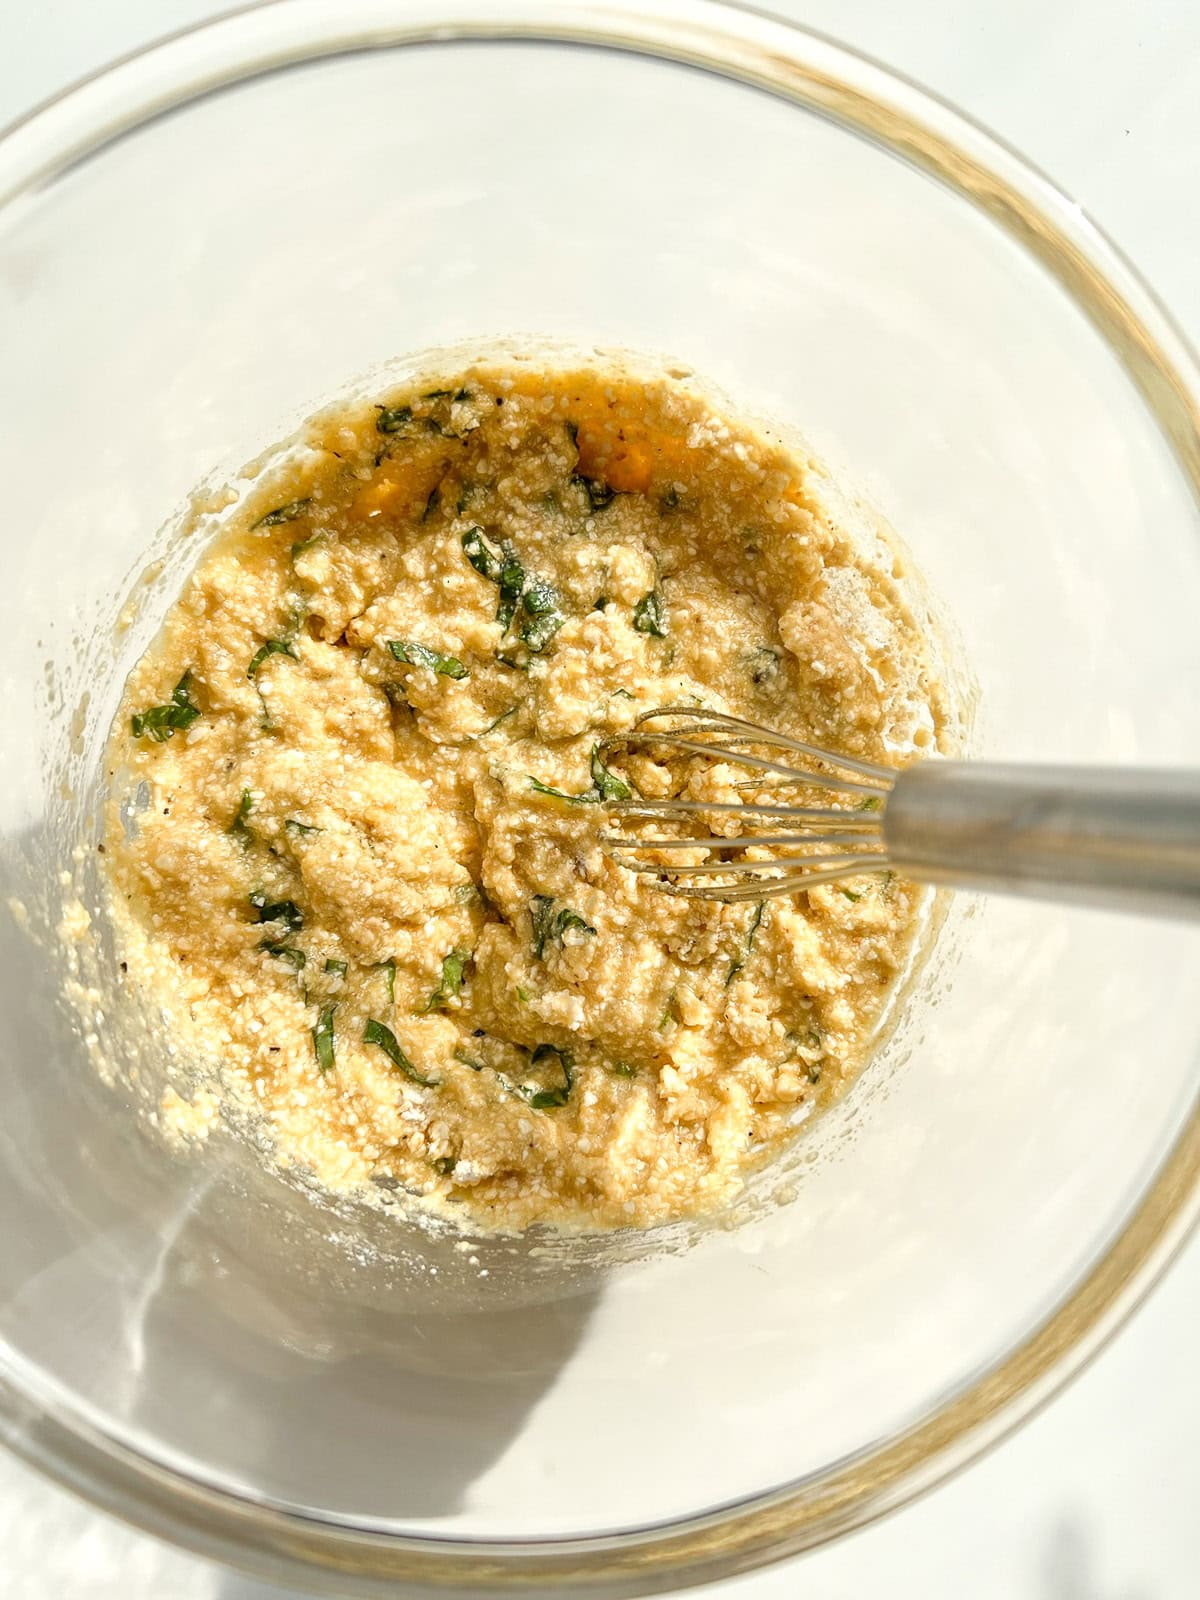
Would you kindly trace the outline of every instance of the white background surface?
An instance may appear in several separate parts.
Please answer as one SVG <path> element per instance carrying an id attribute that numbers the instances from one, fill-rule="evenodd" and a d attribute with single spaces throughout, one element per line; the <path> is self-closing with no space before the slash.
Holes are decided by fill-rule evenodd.
<path id="1" fill-rule="evenodd" d="M 1196 1377 L 1200 1315 L 1200 1244 L 1194 1243 L 1143 1309 L 1093 1367 L 1031 1424 L 957 1480 L 895 1517 L 792 1565 L 704 1591 L 720 1600 L 868 1600 L 875 1596 L 929 1600 L 1190 1600 L 1200 1592 L 1200 1382 Z M 1188 0 L 924 0 L 774 0 L 774 9 L 872 54 L 954 101 L 1023 152 L 1080 202 L 1128 253 L 1196 343 L 1200 338 L 1200 5 Z M 281 1600 L 282 1593 L 183 1556 L 101 1517 L 6 1457 L 0 1457 L 0 1598 L 12 1600 Z M 0 124 L 81 74 L 152 37 L 224 8 L 202 0 L 0 0 Z"/>

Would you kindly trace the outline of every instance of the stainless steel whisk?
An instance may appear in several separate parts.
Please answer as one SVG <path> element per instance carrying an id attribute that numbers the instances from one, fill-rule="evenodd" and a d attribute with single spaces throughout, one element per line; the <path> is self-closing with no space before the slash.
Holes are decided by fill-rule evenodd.
<path id="1" fill-rule="evenodd" d="M 745 901 L 788 895 L 864 873 L 891 871 L 921 882 L 1109 906 L 1115 909 L 1175 916 L 1200 916 L 1200 771 L 1004 765 L 936 759 L 923 760 L 899 770 L 821 749 L 728 714 L 687 706 L 665 706 L 641 715 L 629 733 L 607 742 L 605 749 L 628 748 L 710 758 L 755 772 L 755 779 L 737 787 L 746 801 L 638 797 L 606 803 L 609 816 L 625 825 L 657 820 L 684 831 L 647 835 L 630 830 L 604 835 L 604 847 L 628 868 L 650 875 L 666 893 L 710 900 Z"/>

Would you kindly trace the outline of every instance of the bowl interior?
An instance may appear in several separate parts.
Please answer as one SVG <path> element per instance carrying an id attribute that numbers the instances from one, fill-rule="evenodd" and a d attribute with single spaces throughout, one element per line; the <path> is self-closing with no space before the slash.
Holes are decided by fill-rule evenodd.
<path id="1" fill-rule="evenodd" d="M 1054 280 L 972 206 L 891 155 L 798 107 L 698 70 L 607 50 L 515 41 L 365 50 L 263 75 L 174 109 L 112 142 L 0 212 L 0 337 L 6 372 L 0 447 L 9 602 L 0 648 L 8 727 L 0 854 L 2 914 L 0 1212 L 22 1224 L 0 1232 L 0 1331 L 9 1372 L 35 1402 L 67 1409 L 141 1453 L 249 1497 L 389 1531 L 478 1538 L 600 1533 L 655 1524 L 820 1475 L 928 1416 L 1029 1336 L 1106 1248 L 1176 1138 L 1192 1103 L 1198 1022 L 1187 989 L 1200 949 L 1196 931 L 1018 903 L 962 903 L 906 1028 L 796 1166 L 793 1198 L 733 1231 L 712 1227 L 690 1252 L 631 1262 L 413 1237 L 370 1238 L 254 1168 L 232 1139 L 191 1158 L 165 1151 L 135 1125 L 138 1087 L 98 1079 L 70 1007 L 60 1006 L 59 877 L 92 832 L 98 756 L 126 667 L 155 621 L 152 603 L 114 635 L 122 599 L 164 519 L 214 466 L 235 467 L 353 376 L 395 354 L 475 336 L 522 333 L 666 352 L 803 431 L 884 508 L 960 631 L 980 687 L 979 752 L 1011 759 L 1193 763 L 1200 758 L 1200 551 L 1195 504 L 1155 423 L 1106 344 Z M 91 1031 L 112 1030 L 102 997 L 83 997 Z"/>

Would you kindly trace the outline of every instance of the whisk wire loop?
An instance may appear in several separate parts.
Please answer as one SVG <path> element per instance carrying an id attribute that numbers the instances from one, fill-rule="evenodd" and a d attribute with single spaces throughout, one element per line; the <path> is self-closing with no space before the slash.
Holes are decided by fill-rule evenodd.
<path id="1" fill-rule="evenodd" d="M 702 758 L 762 773 L 766 790 L 784 795 L 793 790 L 804 803 L 789 804 L 784 800 L 709 801 L 686 794 L 660 798 L 640 796 L 606 803 L 607 814 L 622 830 L 601 836 L 604 849 L 629 870 L 654 879 L 657 889 L 686 898 L 737 902 L 792 894 L 861 873 L 888 869 L 882 821 L 896 772 L 877 763 L 823 749 L 733 715 L 700 707 L 671 705 L 644 712 L 628 732 L 604 741 L 603 757 L 622 749 L 657 756 Z M 673 835 L 638 833 L 637 823 L 677 823 L 683 831 Z M 781 832 L 754 832 L 764 819 L 779 824 Z M 704 851 L 702 860 L 673 860 L 675 853 Z M 720 833 L 735 820 L 748 828 L 745 833 Z M 812 805 L 813 791 L 830 795 L 829 805 Z M 736 787 L 754 796 L 762 792 L 752 783 Z M 802 760 L 804 764 L 775 759 L 780 752 Z"/>

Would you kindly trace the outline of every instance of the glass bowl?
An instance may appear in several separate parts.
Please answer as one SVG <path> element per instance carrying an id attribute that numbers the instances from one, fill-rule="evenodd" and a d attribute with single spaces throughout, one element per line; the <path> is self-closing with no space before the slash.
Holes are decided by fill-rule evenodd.
<path id="1" fill-rule="evenodd" d="M 1187 763 L 1200 759 L 1197 367 L 1150 294 L 1069 201 L 957 113 L 851 53 L 760 14 L 693 0 L 594 5 L 565 0 L 296 0 L 230 15 L 117 64 L 17 125 L 0 144 L 0 246 L 6 783 L 0 791 L 4 1038 L 0 1053 L 0 1432 L 24 1456 L 103 1506 L 197 1551 L 331 1594 L 590 1590 L 619 1597 L 711 1579 L 812 1546 L 901 1503 L 971 1458 L 1050 1394 L 1110 1333 L 1177 1246 L 1196 1211 L 1197 931 L 1020 903 L 960 901 L 903 1026 L 849 1099 L 796 1151 L 787 1197 L 654 1245 L 434 1240 L 332 1210 L 270 1175 L 223 1135 L 192 1157 L 146 1135 L 145 1073 L 94 1069 L 119 1038 L 102 996 L 72 981 L 57 928 L 76 877 L 92 882 L 100 752 L 122 678 L 189 553 L 162 523 L 214 466 L 230 471 L 359 371 L 391 355 L 466 338 L 518 334 L 664 351 L 807 434 L 883 506 L 961 631 L 981 692 L 976 748 L 997 758 Z M 132 580 L 153 553 L 163 563 L 123 613 Z"/>

